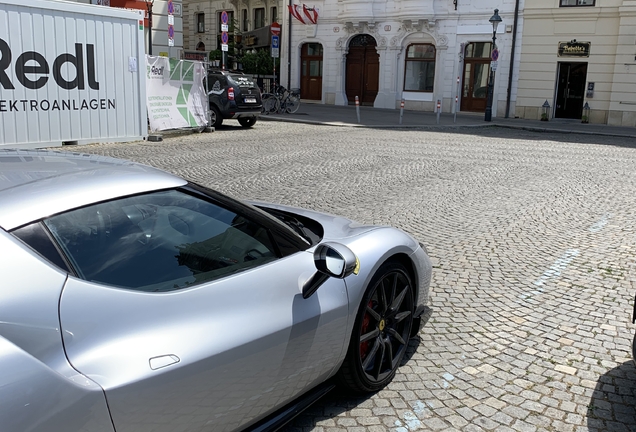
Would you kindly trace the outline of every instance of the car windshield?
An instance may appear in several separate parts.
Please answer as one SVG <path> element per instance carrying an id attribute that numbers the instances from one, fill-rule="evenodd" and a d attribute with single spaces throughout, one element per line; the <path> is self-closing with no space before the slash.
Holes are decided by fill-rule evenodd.
<path id="1" fill-rule="evenodd" d="M 251 77 L 246 76 L 242 75 L 228 75 L 228 80 L 231 84 L 240 86 L 241 87 L 256 87 L 255 83 L 254 82 Z"/>

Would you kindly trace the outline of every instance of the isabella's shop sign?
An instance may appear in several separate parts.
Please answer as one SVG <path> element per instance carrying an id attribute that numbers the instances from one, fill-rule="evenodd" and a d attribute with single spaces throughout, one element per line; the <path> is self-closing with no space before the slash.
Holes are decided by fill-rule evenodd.
<path id="1" fill-rule="evenodd" d="M 558 49 L 558 57 L 589 57 L 590 53 L 591 46 L 591 42 L 578 42 L 575 40 L 567 42 L 559 42 Z"/>

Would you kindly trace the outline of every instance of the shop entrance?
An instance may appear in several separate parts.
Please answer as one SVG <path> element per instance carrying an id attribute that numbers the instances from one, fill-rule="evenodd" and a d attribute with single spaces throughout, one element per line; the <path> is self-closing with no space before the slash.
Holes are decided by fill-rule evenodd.
<path id="1" fill-rule="evenodd" d="M 464 56 L 464 67 L 461 104 L 460 108 L 462 111 L 485 112 L 487 101 L 488 82 L 490 73 L 490 59 L 492 43 L 488 42 L 474 42 L 468 44 L 465 49 Z"/>
<path id="2" fill-rule="evenodd" d="M 558 63 L 558 75 L 556 95 L 555 118 L 580 119 L 582 115 L 586 85 L 587 63 Z"/>
<path id="3" fill-rule="evenodd" d="M 355 101 L 355 96 L 359 96 L 361 105 L 373 105 L 379 89 L 379 55 L 376 50 L 376 40 L 370 35 L 362 34 L 354 37 L 350 42 L 346 61 L 346 80 L 345 89 L 349 103 L 354 105 Z"/>
<path id="4" fill-rule="evenodd" d="M 317 43 L 307 43 L 302 46 L 301 53 L 301 99 L 322 100 L 322 80 L 323 58 L 323 48 L 321 44 Z"/>

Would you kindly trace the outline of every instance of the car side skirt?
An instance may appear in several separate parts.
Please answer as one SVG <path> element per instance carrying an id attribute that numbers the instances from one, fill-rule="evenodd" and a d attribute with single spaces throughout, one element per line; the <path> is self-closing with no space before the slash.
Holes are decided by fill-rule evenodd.
<path id="1" fill-rule="evenodd" d="M 245 432 L 273 432 L 279 430 L 301 413 L 336 387 L 332 382 L 326 382 L 316 387 L 297 399 L 292 403 L 284 407 L 244 431 Z"/>

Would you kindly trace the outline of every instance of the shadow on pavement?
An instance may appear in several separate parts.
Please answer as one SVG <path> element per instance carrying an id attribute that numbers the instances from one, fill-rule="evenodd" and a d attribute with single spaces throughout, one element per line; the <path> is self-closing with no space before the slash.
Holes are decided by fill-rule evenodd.
<path id="1" fill-rule="evenodd" d="M 541 131 L 511 128 L 504 125 L 498 125 L 494 124 L 492 127 L 480 128 L 473 128 L 467 127 L 452 129 L 434 129 L 427 131 L 434 133 L 448 133 L 505 139 L 524 140 L 532 141 L 573 143 L 603 145 L 608 145 L 626 148 L 632 148 L 636 149 L 636 139 L 629 137 L 612 136 L 553 131 Z"/>
<path id="2" fill-rule="evenodd" d="M 634 362 L 630 360 L 609 371 L 599 378 L 588 407 L 587 416 L 587 425 L 590 431 L 636 431 L 636 369 Z"/>
<path id="3" fill-rule="evenodd" d="M 287 426 L 280 431 L 287 432 L 294 432 L 316 427 L 328 422 L 332 421 L 336 424 L 327 427 L 335 427 L 346 428 L 347 424 L 338 424 L 338 416 L 343 413 L 347 412 L 358 407 L 370 399 L 373 394 L 362 395 L 358 396 L 345 393 L 336 388 L 287 425 Z M 421 342 L 420 336 L 416 336 L 410 340 L 405 354 L 401 362 L 401 366 L 407 364 L 416 352 Z"/>

